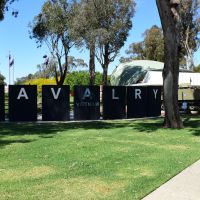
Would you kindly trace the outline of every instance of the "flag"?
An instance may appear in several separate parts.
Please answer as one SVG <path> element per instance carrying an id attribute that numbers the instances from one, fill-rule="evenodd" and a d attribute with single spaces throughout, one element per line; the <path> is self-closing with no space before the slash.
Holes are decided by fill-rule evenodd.
<path id="1" fill-rule="evenodd" d="M 13 59 L 9 53 L 9 67 L 12 67 L 14 64 L 14 57 Z"/>

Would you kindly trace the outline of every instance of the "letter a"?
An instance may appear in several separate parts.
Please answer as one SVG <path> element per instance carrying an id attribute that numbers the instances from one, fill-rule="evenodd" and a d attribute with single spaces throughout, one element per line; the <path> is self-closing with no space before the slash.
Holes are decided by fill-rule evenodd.
<path id="1" fill-rule="evenodd" d="M 55 100 L 57 100 L 59 96 L 61 89 L 62 88 L 58 88 L 57 93 L 55 93 L 54 88 L 51 88 L 52 93 Z"/>
<path id="2" fill-rule="evenodd" d="M 85 100 L 86 98 L 90 98 L 91 97 L 91 93 L 89 88 L 85 88 L 87 89 L 85 91 L 82 99 Z"/>
<path id="3" fill-rule="evenodd" d="M 24 88 L 21 88 L 19 94 L 17 98 L 17 100 L 20 100 L 22 97 L 26 99 L 27 101 L 29 99 L 26 92 Z"/>

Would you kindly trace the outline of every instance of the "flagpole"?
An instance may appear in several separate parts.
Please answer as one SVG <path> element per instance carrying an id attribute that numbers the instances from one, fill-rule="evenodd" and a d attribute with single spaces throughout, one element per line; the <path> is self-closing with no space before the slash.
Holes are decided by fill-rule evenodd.
<path id="1" fill-rule="evenodd" d="M 14 64 L 13 66 L 13 86 L 14 84 Z"/>
<path id="2" fill-rule="evenodd" d="M 10 84 L 10 65 L 9 67 L 9 86 Z"/>
<path id="3" fill-rule="evenodd" d="M 10 52 L 9 55 L 9 60 L 8 64 L 9 72 L 9 86 L 10 84 Z"/>

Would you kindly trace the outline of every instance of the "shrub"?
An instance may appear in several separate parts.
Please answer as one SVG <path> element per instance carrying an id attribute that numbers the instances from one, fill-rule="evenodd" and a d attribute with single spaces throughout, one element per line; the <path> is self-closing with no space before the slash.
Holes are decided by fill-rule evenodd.
<path id="1" fill-rule="evenodd" d="M 37 85 L 38 95 L 41 95 L 42 89 L 42 85 L 56 85 L 56 83 L 55 79 L 49 79 L 41 78 L 37 78 L 39 79 L 34 79 L 25 81 L 23 84 L 28 85 Z"/>

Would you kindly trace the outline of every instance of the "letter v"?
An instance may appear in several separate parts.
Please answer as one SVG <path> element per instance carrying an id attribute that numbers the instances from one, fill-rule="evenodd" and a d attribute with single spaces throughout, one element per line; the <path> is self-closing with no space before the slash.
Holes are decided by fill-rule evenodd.
<path id="1" fill-rule="evenodd" d="M 52 93 L 55 100 L 57 100 L 59 96 L 61 89 L 62 88 L 58 88 L 57 93 L 55 93 L 54 88 L 51 88 Z"/>

